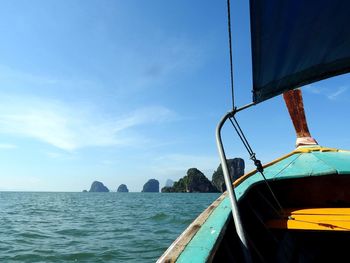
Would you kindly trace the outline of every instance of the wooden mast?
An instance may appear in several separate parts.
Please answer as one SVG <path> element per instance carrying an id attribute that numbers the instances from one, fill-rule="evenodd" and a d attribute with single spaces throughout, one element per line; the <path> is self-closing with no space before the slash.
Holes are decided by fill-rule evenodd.
<path id="1" fill-rule="evenodd" d="M 283 93 L 283 96 L 295 129 L 297 137 L 296 143 L 296 147 L 304 145 L 318 145 L 315 139 L 311 137 L 306 120 L 304 108 L 302 94 L 300 89 L 294 89 L 296 90 L 291 90 Z"/>

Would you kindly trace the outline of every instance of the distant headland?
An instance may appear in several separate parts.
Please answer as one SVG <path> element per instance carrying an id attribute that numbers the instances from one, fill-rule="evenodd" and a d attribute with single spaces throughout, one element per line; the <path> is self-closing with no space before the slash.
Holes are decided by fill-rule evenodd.
<path id="1" fill-rule="evenodd" d="M 185 176 L 178 181 L 174 183 L 175 184 L 171 187 L 164 187 L 162 188 L 162 192 L 201 192 L 212 193 L 219 192 L 218 190 L 208 179 L 201 171 L 196 168 L 190 168 L 187 172 L 186 176 Z"/>
<path id="2" fill-rule="evenodd" d="M 222 192 L 226 191 L 226 188 L 222 168 L 220 163 L 217 169 L 212 176 L 212 181 L 209 180 L 201 171 L 196 168 L 190 168 L 185 176 L 178 181 L 173 183 L 173 187 L 166 186 L 161 189 L 161 192 L 165 193 L 182 192 L 193 193 L 191 192 L 200 193 L 205 193 Z M 232 182 L 234 181 L 243 175 L 245 166 L 244 164 L 244 160 L 240 158 L 228 159 L 227 161 Z"/>

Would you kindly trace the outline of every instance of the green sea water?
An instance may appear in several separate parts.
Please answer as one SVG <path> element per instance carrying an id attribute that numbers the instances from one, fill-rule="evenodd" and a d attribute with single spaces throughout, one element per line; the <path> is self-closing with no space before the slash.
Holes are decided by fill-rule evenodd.
<path id="1" fill-rule="evenodd" d="M 130 193 L 74 193 L 0 192 L 0 262 L 154 262 L 188 225 L 211 203 L 217 198 L 220 194 Z"/>

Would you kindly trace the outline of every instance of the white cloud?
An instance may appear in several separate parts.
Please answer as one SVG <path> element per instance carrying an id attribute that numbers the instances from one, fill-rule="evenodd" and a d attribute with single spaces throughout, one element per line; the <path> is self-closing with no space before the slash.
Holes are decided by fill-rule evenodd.
<path id="1" fill-rule="evenodd" d="M 0 133 L 8 134 L 23 137 L 32 138 L 52 145 L 58 148 L 70 151 L 85 147 L 94 146 L 108 146 L 123 145 L 132 143 L 134 139 L 125 132 L 137 126 L 153 123 L 162 122 L 175 115 L 168 109 L 160 106 L 138 109 L 130 113 L 122 115 L 118 117 L 103 116 L 97 111 L 82 105 L 70 105 L 56 100 L 33 97 L 2 96 L 3 103 L 0 106 Z"/>
<path id="2" fill-rule="evenodd" d="M 48 157 L 55 159 L 57 158 L 61 158 L 63 155 L 61 153 L 55 152 L 48 152 L 46 153 Z"/>
<path id="3" fill-rule="evenodd" d="M 52 151 L 48 152 L 44 152 L 48 157 L 52 159 L 63 160 L 72 160 L 77 159 L 77 157 L 74 152 L 60 151 Z"/>
<path id="4" fill-rule="evenodd" d="M 321 89 L 317 87 L 314 87 L 316 86 L 309 84 L 311 85 L 308 85 L 304 86 L 304 89 L 309 92 L 315 94 L 319 94 L 321 93 Z"/>
<path id="5" fill-rule="evenodd" d="M 336 91 L 332 93 L 327 96 L 330 100 L 336 100 L 339 96 L 340 95 L 347 91 L 348 89 L 348 87 L 344 86 L 340 87 L 336 90 Z"/>
<path id="6" fill-rule="evenodd" d="M 8 150 L 17 148 L 17 146 L 13 144 L 1 143 L 0 144 L 0 149 Z"/>
<path id="7" fill-rule="evenodd" d="M 345 86 L 341 86 L 337 88 L 332 88 L 332 89 L 320 87 L 312 85 L 308 85 L 304 87 L 305 91 L 308 92 L 315 94 L 318 94 L 326 97 L 331 100 L 336 100 L 340 98 L 339 96 L 347 91 L 349 87 Z"/>

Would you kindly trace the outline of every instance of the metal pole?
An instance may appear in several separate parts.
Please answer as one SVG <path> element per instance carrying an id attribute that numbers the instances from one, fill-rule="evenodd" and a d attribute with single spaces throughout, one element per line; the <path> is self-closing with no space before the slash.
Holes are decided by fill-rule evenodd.
<path id="1" fill-rule="evenodd" d="M 241 107 L 235 109 L 234 112 L 235 114 L 241 111 L 256 105 L 256 103 L 254 102 L 247 104 Z"/>
<path id="2" fill-rule="evenodd" d="M 235 110 L 226 114 L 219 123 L 216 129 L 216 141 L 219 154 L 223 171 L 226 187 L 228 192 L 231 204 L 232 209 L 232 213 L 236 231 L 241 242 L 240 241 L 242 248 L 245 262 L 249 263 L 252 262 L 250 252 L 248 246 L 247 239 L 244 231 L 239 212 L 238 208 L 237 199 L 233 187 L 233 183 L 232 183 L 228 168 L 227 163 L 226 157 L 221 137 L 221 130 L 223 126 L 227 119 L 235 114 Z"/>

